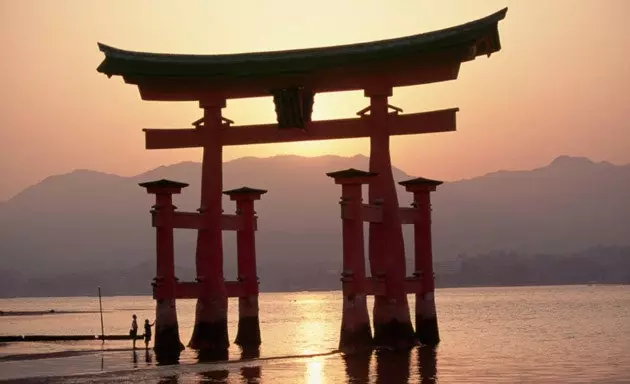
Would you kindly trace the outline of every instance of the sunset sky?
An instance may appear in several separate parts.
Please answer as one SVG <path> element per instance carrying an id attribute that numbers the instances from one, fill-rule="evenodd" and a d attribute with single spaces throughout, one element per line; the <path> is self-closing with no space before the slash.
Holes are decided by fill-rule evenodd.
<path id="1" fill-rule="evenodd" d="M 97 47 L 98 42 L 129 50 L 182 53 L 237 53 L 335 45 L 399 37 L 457 25 L 509 7 L 506 19 L 499 24 L 503 49 L 489 58 L 481 57 L 462 65 L 458 80 L 439 84 L 395 89 L 391 103 L 410 113 L 458 106 L 458 132 L 398 137 L 392 140 L 392 163 L 410 174 L 446 180 L 464 179 L 501 169 L 528 169 L 539 167 L 564 154 L 621 164 L 630 163 L 630 27 L 626 18 L 630 13 L 630 1 L 543 0 L 431 1 L 296 1 L 292 0 L 242 1 L 120 1 L 94 2 L 78 0 L 29 1 L 0 1 L 0 37 L 2 44 L 0 67 L 0 202 L 50 175 L 84 168 L 123 175 L 133 175 L 156 166 L 188 160 L 200 161 L 200 150 L 145 150 L 142 128 L 187 127 L 202 114 L 196 103 L 163 103 L 141 101 L 136 87 L 124 84 L 120 77 L 109 79 L 95 70 L 104 57 Z M 308 156 L 368 154 L 368 139 L 225 148 L 224 161 L 245 156 L 268 156 L 291 153 Z M 316 95 L 314 119 L 351 117 L 368 104 L 361 92 Z M 271 98 L 230 101 L 223 114 L 239 124 L 272 123 L 275 117 Z"/>

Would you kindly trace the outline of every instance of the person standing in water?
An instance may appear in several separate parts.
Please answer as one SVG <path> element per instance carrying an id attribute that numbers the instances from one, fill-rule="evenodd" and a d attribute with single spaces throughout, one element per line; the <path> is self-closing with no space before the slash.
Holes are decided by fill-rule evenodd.
<path id="1" fill-rule="evenodd" d="M 152 332 L 151 327 L 154 326 L 155 322 L 151 324 L 150 324 L 148 319 L 145 319 L 144 328 L 144 336 L 145 348 L 148 349 L 149 342 L 151 341 L 152 336 Z"/>
<path id="2" fill-rule="evenodd" d="M 133 349 L 136 349 L 136 339 L 138 327 L 137 320 L 137 318 L 135 314 L 132 315 L 132 320 L 130 332 L 130 336 L 132 337 L 133 347 Z"/>

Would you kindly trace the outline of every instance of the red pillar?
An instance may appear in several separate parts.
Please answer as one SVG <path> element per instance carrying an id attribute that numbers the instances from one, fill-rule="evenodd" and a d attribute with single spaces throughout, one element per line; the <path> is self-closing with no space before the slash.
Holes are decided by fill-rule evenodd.
<path id="1" fill-rule="evenodd" d="M 236 201 L 237 213 L 241 218 L 241 227 L 237 232 L 237 253 L 238 281 L 242 286 L 245 296 L 239 298 L 239 318 L 238 329 L 235 343 L 243 348 L 258 348 L 261 343 L 258 300 L 259 289 L 256 262 L 255 237 L 255 220 L 254 201 L 259 200 L 266 190 L 255 189 L 246 187 L 223 192 L 233 201 Z"/>
<path id="2" fill-rule="evenodd" d="M 416 344 L 409 314 L 409 308 L 405 288 L 405 253 L 398 201 L 392 170 L 389 146 L 388 107 L 388 98 L 391 94 L 391 87 L 366 89 L 365 93 L 370 99 L 370 116 L 366 117 L 370 128 L 370 171 L 379 174 L 369 185 L 369 196 L 370 204 L 382 204 L 383 219 L 381 223 L 369 223 L 369 253 L 372 276 L 385 279 L 386 295 L 375 295 L 374 316 L 374 343 L 378 346 L 384 346 L 392 348 L 409 347 Z"/>
<path id="3" fill-rule="evenodd" d="M 155 226 L 155 219 L 159 216 L 159 223 L 156 227 L 156 276 L 154 286 L 154 295 L 157 301 L 155 323 L 156 329 L 154 347 L 156 354 L 156 359 L 161 363 L 177 361 L 181 350 L 184 346 L 180 343 L 176 307 L 176 284 L 174 254 L 173 221 L 173 213 L 175 208 L 172 203 L 172 194 L 179 194 L 188 184 L 161 179 L 157 181 L 143 183 L 139 185 L 146 188 L 148 193 L 156 195 L 156 202 L 152 211 Z"/>
<path id="4" fill-rule="evenodd" d="M 339 349 L 345 352 L 349 352 L 372 347 L 372 335 L 366 301 L 366 281 L 362 208 L 362 184 L 370 183 L 377 174 L 351 169 L 326 174 L 335 179 L 335 183 L 342 185 L 341 211 L 343 236 L 343 271 L 342 275 L 343 295 L 343 309 Z"/>
<path id="5" fill-rule="evenodd" d="M 203 125 L 196 128 L 201 130 L 204 144 L 203 151 L 201 187 L 201 205 L 199 210 L 202 216 L 203 228 L 198 231 L 196 258 L 197 278 L 202 286 L 196 309 L 195 325 L 189 347 L 202 351 L 209 357 L 222 357 L 226 354 L 229 343 L 227 325 L 227 293 L 223 273 L 222 226 L 222 122 L 221 109 L 225 107 L 225 99 L 209 99 L 201 100 L 200 104 L 204 111 Z"/>
<path id="6" fill-rule="evenodd" d="M 414 198 L 413 206 L 418 210 L 418 218 L 414 224 L 415 258 L 415 270 L 414 275 L 421 280 L 420 290 L 416 294 L 416 336 L 419 342 L 425 345 L 434 346 L 440 342 L 434 294 L 435 287 L 434 282 L 432 247 L 430 192 L 434 191 L 443 182 L 422 178 L 417 178 L 399 183 L 409 192 L 413 192 Z"/>

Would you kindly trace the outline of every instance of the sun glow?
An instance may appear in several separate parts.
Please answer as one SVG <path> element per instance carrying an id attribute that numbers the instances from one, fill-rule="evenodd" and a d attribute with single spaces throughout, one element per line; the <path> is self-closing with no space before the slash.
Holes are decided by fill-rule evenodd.
<path id="1" fill-rule="evenodd" d="M 306 383 L 311 384 L 321 384 L 325 382 L 323 371 L 323 367 L 324 363 L 322 359 L 318 358 L 313 358 L 315 359 L 310 360 L 307 364 L 305 375 L 306 379 Z"/>
<path id="2" fill-rule="evenodd" d="M 269 154 L 280 155 L 292 154 L 307 157 L 312 157 L 326 155 L 353 156 L 359 153 L 369 153 L 369 142 L 364 139 L 346 139 L 344 140 L 331 140 L 309 141 L 304 141 L 279 144 L 275 144 L 273 148 L 270 148 Z M 248 150 L 252 151 L 252 147 L 248 147 Z"/>
<path id="3" fill-rule="evenodd" d="M 332 153 L 335 151 L 330 148 L 330 143 L 326 141 L 304 141 L 302 142 L 297 142 L 286 145 L 286 149 L 287 153 L 296 154 L 301 156 L 312 157 Z"/>

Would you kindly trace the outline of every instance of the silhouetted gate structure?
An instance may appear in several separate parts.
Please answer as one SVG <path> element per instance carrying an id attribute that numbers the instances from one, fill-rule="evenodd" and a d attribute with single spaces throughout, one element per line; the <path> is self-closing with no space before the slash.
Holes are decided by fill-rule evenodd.
<path id="1" fill-rule="evenodd" d="M 221 55 L 187 55 L 132 52 L 98 44 L 106 58 L 97 69 L 108 76 L 121 75 L 126 83 L 137 85 L 143 100 L 170 101 L 198 101 L 204 113 L 191 129 L 144 129 L 147 149 L 203 148 L 200 207 L 198 212 L 177 212 L 172 203 L 172 194 L 178 194 L 186 184 L 165 180 L 143 183 L 148 192 L 156 195 L 156 203 L 152 212 L 157 234 L 157 274 L 154 285 L 154 296 L 157 301 L 155 350 L 157 355 L 178 358 L 180 346 L 175 302 L 176 298 L 197 298 L 195 326 L 190 344 L 192 348 L 220 355 L 226 352 L 229 345 L 227 326 L 227 297 L 238 297 L 240 316 L 236 343 L 244 347 L 258 347 L 260 340 L 255 244 L 256 218 L 253 205 L 266 191 L 246 187 L 229 191 L 222 191 L 222 150 L 224 146 L 367 137 L 371 138 L 369 172 L 352 169 L 328 173 L 342 188 L 341 215 L 343 223 L 343 314 L 340 348 L 346 351 L 373 346 L 408 347 L 418 342 L 434 346 L 439 340 L 433 290 L 429 195 L 441 182 L 422 178 L 401 182 L 415 196 L 412 208 L 399 208 L 391 166 L 389 136 L 454 131 L 457 108 L 409 114 L 387 103 L 394 87 L 416 85 L 457 79 L 461 63 L 501 50 L 497 23 L 506 16 L 506 9 L 485 18 L 452 28 L 401 38 L 352 45 L 274 52 Z M 370 104 L 356 118 L 316 121 L 311 119 L 315 94 L 320 93 L 362 89 Z M 227 99 L 273 96 L 278 123 L 237 127 L 221 114 Z M 174 273 L 173 228 L 190 228 L 198 231 L 196 254 L 197 282 L 179 282 Z M 238 255 L 238 281 L 224 281 L 222 233 L 225 229 L 237 231 Z M 412 277 L 406 277 L 402 224 L 414 224 L 415 248 L 415 270 Z M 363 244 L 363 222 L 369 222 L 369 256 L 371 277 L 366 277 Z M 407 293 L 416 293 L 416 331 L 411 324 Z M 236 201 L 236 214 L 223 214 L 222 193 Z M 366 295 L 374 295 L 373 338 L 366 304 Z M 368 184 L 369 203 L 361 202 L 361 184 Z"/>

